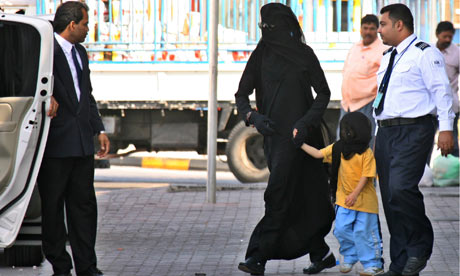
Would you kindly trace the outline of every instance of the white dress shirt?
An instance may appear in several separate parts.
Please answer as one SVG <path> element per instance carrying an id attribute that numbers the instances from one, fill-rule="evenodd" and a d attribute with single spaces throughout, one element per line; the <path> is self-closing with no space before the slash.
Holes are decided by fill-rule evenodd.
<path id="1" fill-rule="evenodd" d="M 80 91 L 78 77 L 75 65 L 73 60 L 71 51 L 73 46 L 75 45 L 71 43 L 56 33 L 54 33 L 55 37 L 57 41 L 61 47 L 65 55 L 68 62 L 75 88 L 76 94 L 78 101 L 80 100 Z M 76 50 L 77 55 L 76 56 L 81 68 L 83 69 L 82 63 L 79 53 L 78 55 L 78 50 Z"/>
<path id="2" fill-rule="evenodd" d="M 452 96 L 448 78 L 445 70 L 444 59 L 441 53 L 434 47 L 416 47 L 417 43 L 422 42 L 413 33 L 403 41 L 396 47 L 397 53 L 385 97 L 383 110 L 381 114 L 376 116 L 374 111 L 374 117 L 378 120 L 382 120 L 401 117 L 402 118 L 415 118 L 429 114 L 438 115 L 439 127 L 440 131 L 453 130 L 453 122 L 455 115 L 452 109 Z M 382 57 L 381 65 L 377 73 L 377 81 L 380 86 L 391 56 L 389 52 Z"/>

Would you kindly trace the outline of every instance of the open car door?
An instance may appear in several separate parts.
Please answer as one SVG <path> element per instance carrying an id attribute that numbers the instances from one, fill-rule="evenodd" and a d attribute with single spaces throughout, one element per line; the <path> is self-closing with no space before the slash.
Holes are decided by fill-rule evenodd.
<path id="1" fill-rule="evenodd" d="M 46 113 L 49 107 L 53 83 L 53 33 L 52 26 L 47 20 L 18 15 L 0 13 L 0 247 L 7 247 L 13 244 L 18 234 L 35 185 L 43 154 L 46 143 L 50 120 Z"/>

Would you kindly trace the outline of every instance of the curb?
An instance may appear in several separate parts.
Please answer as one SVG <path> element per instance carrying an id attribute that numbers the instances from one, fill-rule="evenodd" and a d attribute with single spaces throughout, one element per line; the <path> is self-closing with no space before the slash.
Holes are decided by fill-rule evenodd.
<path id="1" fill-rule="evenodd" d="M 179 159 L 169 158 L 147 157 L 121 157 L 119 158 L 114 158 L 110 159 L 110 164 L 120 166 L 132 166 L 146 168 L 168 169 L 173 170 L 207 170 L 207 160 L 201 159 Z M 219 171 L 229 171 L 227 163 L 220 161 L 216 161 L 216 169 Z"/>
<path id="2" fill-rule="evenodd" d="M 244 184 L 242 183 L 219 183 L 219 181 L 216 185 L 216 191 L 226 191 L 249 190 L 263 190 L 267 188 L 267 183 L 248 183 Z M 168 189 L 169 192 L 181 192 L 198 191 L 196 192 L 206 191 L 206 184 L 196 183 L 195 184 L 191 183 L 170 183 Z"/>

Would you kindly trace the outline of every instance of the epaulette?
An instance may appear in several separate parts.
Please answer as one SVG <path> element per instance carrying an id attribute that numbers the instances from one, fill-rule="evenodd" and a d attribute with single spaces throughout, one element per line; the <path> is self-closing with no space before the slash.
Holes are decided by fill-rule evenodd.
<path id="1" fill-rule="evenodd" d="M 422 51 L 431 46 L 427 43 L 421 41 L 417 43 L 414 45 L 422 50 Z"/>
<path id="2" fill-rule="evenodd" d="M 390 47 L 390 48 L 384 51 L 383 54 L 384 55 L 385 55 L 393 50 L 393 47 Z"/>

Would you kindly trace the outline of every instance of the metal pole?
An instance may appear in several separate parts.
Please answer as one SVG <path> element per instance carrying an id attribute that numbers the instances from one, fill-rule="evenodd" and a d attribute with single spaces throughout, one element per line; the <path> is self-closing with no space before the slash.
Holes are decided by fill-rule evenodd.
<path id="1" fill-rule="evenodd" d="M 342 6 L 342 2 L 341 0 L 337 0 L 336 3 L 336 20 L 337 32 L 341 32 L 341 26 L 342 10 L 341 11 Z"/>
<path id="2" fill-rule="evenodd" d="M 207 151 L 208 155 L 207 170 L 208 175 L 207 180 L 207 203 L 216 203 L 216 163 L 217 141 L 217 63 L 217 44 L 218 40 L 217 36 L 218 16 L 218 1 L 211 0 L 209 6 L 210 21 L 208 26 L 209 34 L 208 40 L 209 54 L 208 58 L 209 64 L 209 88 L 208 111 L 208 122 Z"/>

